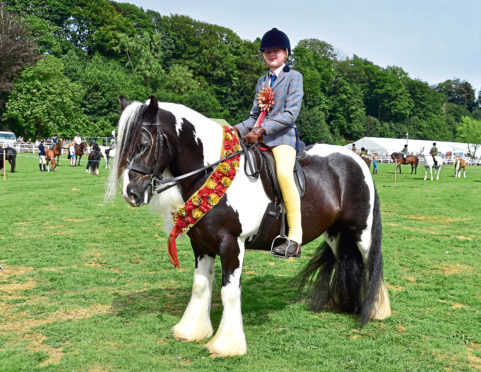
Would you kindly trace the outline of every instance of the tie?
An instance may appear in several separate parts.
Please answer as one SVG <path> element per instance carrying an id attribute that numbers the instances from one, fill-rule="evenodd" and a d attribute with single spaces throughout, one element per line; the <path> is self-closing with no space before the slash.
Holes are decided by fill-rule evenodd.
<path id="1" fill-rule="evenodd" d="M 270 86 L 272 89 L 275 79 L 276 81 L 276 75 L 272 74 L 270 77 Z"/>

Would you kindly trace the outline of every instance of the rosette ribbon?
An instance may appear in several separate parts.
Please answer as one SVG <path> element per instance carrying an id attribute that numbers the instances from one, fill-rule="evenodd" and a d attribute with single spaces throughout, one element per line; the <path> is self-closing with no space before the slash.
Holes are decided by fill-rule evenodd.
<path id="1" fill-rule="evenodd" d="M 257 95 L 257 100 L 258 106 L 261 112 L 254 126 L 255 127 L 259 127 L 262 123 L 266 115 L 270 110 L 275 103 L 274 100 L 275 93 L 273 91 L 271 87 L 263 87 Z"/>

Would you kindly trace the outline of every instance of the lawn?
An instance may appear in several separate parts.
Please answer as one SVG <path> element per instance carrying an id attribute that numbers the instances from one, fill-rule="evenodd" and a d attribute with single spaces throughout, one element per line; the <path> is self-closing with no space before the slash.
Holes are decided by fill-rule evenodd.
<path id="1" fill-rule="evenodd" d="M 36 158 L 23 154 L 18 157 L 17 173 L 7 173 L 7 180 L 0 180 L 0 262 L 5 270 L 0 276 L 0 370 L 12 371 L 75 370 L 125 370 L 134 371 L 187 369 L 200 370 L 286 371 L 299 370 L 445 370 L 468 371 L 481 369 L 481 167 L 468 166 L 466 179 L 455 179 L 453 166 L 444 167 L 438 182 L 424 181 L 422 164 L 417 175 L 411 175 L 407 166 L 394 184 L 394 164 L 380 164 L 379 175 L 374 175 L 381 202 L 384 231 L 383 238 L 384 273 L 390 296 L 393 315 L 384 321 L 373 321 L 361 329 L 355 316 L 327 311 L 316 313 L 308 311 L 306 303 L 299 301 L 291 280 L 306 264 L 320 240 L 303 247 L 303 258 L 289 261 L 275 258 L 264 252 L 253 251 L 246 254 L 242 281 L 244 325 L 248 348 L 246 356 L 225 359 L 209 357 L 204 342 L 178 342 L 172 336 L 171 329 L 180 319 L 190 296 L 194 261 L 188 239 L 178 240 L 180 270 L 170 266 L 162 220 L 146 207 L 132 208 L 119 197 L 111 204 L 102 203 L 106 174 L 102 163 L 100 176 L 86 175 L 84 167 L 71 168 L 65 158 L 56 172 L 39 172 Z M 222 309 L 220 295 L 220 266 L 217 260 L 212 310 L 213 328 L 219 325 Z"/>

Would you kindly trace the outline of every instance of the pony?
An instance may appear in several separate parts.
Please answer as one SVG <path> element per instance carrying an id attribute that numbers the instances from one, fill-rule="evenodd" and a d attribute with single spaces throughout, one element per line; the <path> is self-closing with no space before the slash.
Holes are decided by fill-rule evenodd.
<path id="1" fill-rule="evenodd" d="M 369 169 L 371 165 L 371 159 L 367 156 L 361 156 L 361 157 L 368 167 Z"/>
<path id="2" fill-rule="evenodd" d="M 466 177 L 466 162 L 463 158 L 462 160 L 459 155 L 456 156 L 455 169 L 455 176 L 456 178 L 460 178 L 461 176 L 461 170 L 463 170 L 464 176 L 465 179 Z"/>
<path id="3" fill-rule="evenodd" d="M 57 166 L 57 164 L 55 160 L 55 156 L 54 152 L 51 148 L 46 146 L 45 148 L 46 160 L 47 171 L 50 171 L 50 163 L 52 166 L 52 171 L 55 171 Z"/>
<path id="4" fill-rule="evenodd" d="M 82 141 L 80 144 L 76 144 L 74 145 L 76 158 L 79 161 L 75 164 L 79 166 L 80 166 L 80 162 L 83 155 L 87 152 L 88 146 L 86 141 Z"/>
<path id="5" fill-rule="evenodd" d="M 436 156 L 437 165 L 435 167 L 433 157 L 430 155 L 423 155 L 424 157 L 424 163 L 425 175 L 424 180 L 428 179 L 427 178 L 428 170 L 429 169 L 431 177 L 431 181 L 433 181 L 433 171 L 432 173 L 433 168 L 435 169 L 436 173 L 436 180 L 439 180 L 439 176 L 442 166 L 444 162 L 443 158 L 439 156 Z"/>
<path id="6" fill-rule="evenodd" d="M 112 168 L 111 167 L 111 157 L 112 159 L 114 158 L 116 154 L 116 150 L 115 148 L 111 148 L 104 146 L 99 146 L 102 154 L 106 162 L 105 168 L 108 169 Z"/>
<path id="7" fill-rule="evenodd" d="M 11 147 L 7 147 L 5 148 L 0 148 L 0 170 L 3 169 L 4 165 L 4 151 L 5 153 L 5 160 L 9 162 L 10 164 L 12 174 L 14 171 L 15 173 L 16 159 L 17 153 L 15 149 Z"/>
<path id="8" fill-rule="evenodd" d="M 401 165 L 411 165 L 411 174 L 415 173 L 416 175 L 417 173 L 417 168 L 419 163 L 419 159 L 417 156 L 413 155 L 407 155 L 405 160 L 402 154 L 397 152 L 395 152 L 391 154 L 391 158 L 396 164 L 396 168 L 400 169 L 399 170 L 399 173 L 403 173 L 401 171 Z"/>
<path id="9" fill-rule="evenodd" d="M 52 149 L 53 153 L 53 157 L 56 158 L 56 162 L 57 166 L 60 164 L 59 161 L 60 155 L 62 155 L 62 149 L 65 141 L 61 140 L 60 141 L 56 143 Z"/>
<path id="10" fill-rule="evenodd" d="M 362 326 L 372 319 L 385 319 L 391 314 L 388 292 L 384 283 L 381 245 L 382 229 L 379 198 L 368 168 L 359 156 L 342 147 L 322 144 L 309 149 L 302 161 L 307 190 L 301 200 L 304 245 L 323 234 L 325 239 L 300 275 L 299 285 L 309 299 L 311 310 L 320 311 L 327 306 L 359 315 Z M 138 207 L 150 203 L 163 208 L 167 222 L 172 220 L 172 212 L 179 209 L 203 184 L 207 184 L 212 170 L 227 158 L 219 159 L 224 148 L 223 139 L 237 137 L 233 131 L 180 104 L 159 103 L 153 95 L 146 103 L 130 102 L 124 97 L 120 98 L 122 112 L 118 125 L 117 157 L 109 176 L 106 200 L 114 196 L 121 180 L 123 197 L 131 206 Z M 221 299 L 223 307 L 222 318 L 215 335 L 206 345 L 211 356 L 230 356 L 246 354 L 246 344 L 241 311 L 241 278 L 244 255 L 250 238 L 258 231 L 264 212 L 272 199 L 265 190 L 261 178 L 253 178 L 245 171 L 246 155 L 241 152 L 238 167 L 233 165 L 229 170 L 238 169 L 224 196 L 214 203 L 215 205 L 188 232 L 195 259 L 195 267 L 191 298 L 181 319 L 173 328 L 174 338 L 185 341 L 199 341 L 214 335 L 210 317 L 210 307 L 214 277 L 214 258 L 219 255 L 222 269 Z M 261 249 L 269 250 L 276 231 L 263 242 Z M 197 200 L 201 203 L 211 203 L 210 197 Z M 161 184 L 172 186 L 167 190 L 159 190 Z M 280 222 L 274 227 L 279 230 Z"/>
<path id="11" fill-rule="evenodd" d="M 102 156 L 101 150 L 98 144 L 94 143 L 91 148 L 91 150 L 88 156 L 88 162 L 86 172 L 91 174 L 94 175 L 99 175 L 99 167 Z"/>

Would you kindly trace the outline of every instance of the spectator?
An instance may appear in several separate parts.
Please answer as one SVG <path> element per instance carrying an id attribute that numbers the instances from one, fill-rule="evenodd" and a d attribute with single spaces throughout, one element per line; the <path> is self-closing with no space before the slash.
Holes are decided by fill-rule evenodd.
<path id="1" fill-rule="evenodd" d="M 40 160 L 39 161 L 39 165 L 40 171 L 46 171 L 46 167 L 45 169 L 46 163 L 46 154 L 45 149 L 44 142 L 42 139 L 40 143 L 38 146 L 39 152 L 39 156 Z"/>
<path id="2" fill-rule="evenodd" d="M 71 166 L 75 166 L 76 164 L 75 158 L 76 160 L 75 153 L 75 142 L 71 142 L 69 146 L 69 154 L 70 164 Z"/>

